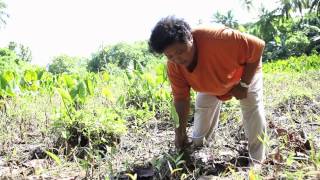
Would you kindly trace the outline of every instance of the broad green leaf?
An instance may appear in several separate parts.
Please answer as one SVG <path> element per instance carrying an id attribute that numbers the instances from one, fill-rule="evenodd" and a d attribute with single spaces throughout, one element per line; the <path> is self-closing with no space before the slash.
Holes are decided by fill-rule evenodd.
<path id="1" fill-rule="evenodd" d="M 30 87 L 30 90 L 33 91 L 37 91 L 39 88 L 39 86 L 37 82 L 33 83 L 32 84 Z"/>
<path id="2" fill-rule="evenodd" d="M 74 88 L 72 89 L 71 89 L 70 93 L 69 93 L 73 101 L 75 99 L 78 94 L 78 88 Z"/>
<path id="3" fill-rule="evenodd" d="M 156 72 L 157 76 L 156 81 L 158 84 L 161 83 L 163 83 L 166 79 L 167 78 L 166 75 L 167 75 L 166 70 L 166 66 L 163 64 L 161 64 L 156 67 Z"/>
<path id="4" fill-rule="evenodd" d="M 126 104 L 126 97 L 123 95 L 119 96 L 119 98 L 117 100 L 117 104 L 118 102 L 120 106 L 125 106 Z"/>
<path id="5" fill-rule="evenodd" d="M 171 109 L 170 107 L 171 112 L 170 113 L 171 117 L 173 120 L 175 124 L 175 127 L 178 128 L 179 126 L 179 118 L 177 113 L 175 109 L 175 107 L 173 103 L 171 103 Z"/>
<path id="6" fill-rule="evenodd" d="M 108 80 L 109 82 L 110 77 L 109 73 L 105 72 L 102 73 L 103 80 L 107 82 Z"/>
<path id="7" fill-rule="evenodd" d="M 16 95 L 15 94 L 12 89 L 13 88 L 7 87 L 5 90 L 5 94 L 8 96 L 12 97 Z"/>
<path id="8" fill-rule="evenodd" d="M 82 80 L 78 85 L 78 95 L 81 100 L 84 100 L 86 98 L 87 94 L 87 92 L 85 84 Z"/>
<path id="9" fill-rule="evenodd" d="M 69 88 L 73 88 L 76 84 L 76 80 L 71 77 L 72 76 L 66 75 L 65 78 L 66 83 L 68 87 Z"/>
<path id="10" fill-rule="evenodd" d="M 92 80 L 88 78 L 85 80 L 87 88 L 87 92 L 91 95 L 95 94 L 94 93 L 94 90 Z"/>
<path id="11" fill-rule="evenodd" d="M 109 88 L 110 87 L 106 87 L 102 88 L 102 95 L 108 99 L 112 98 L 112 93 Z"/>
<path id="12" fill-rule="evenodd" d="M 8 82 L 5 80 L 4 75 L 0 74 L 0 88 L 3 89 L 8 85 Z"/>
<path id="13" fill-rule="evenodd" d="M 46 82 L 52 82 L 53 81 L 53 77 L 51 73 L 47 72 L 44 72 L 42 75 L 40 80 Z"/>
<path id="14" fill-rule="evenodd" d="M 11 71 L 6 71 L 3 75 L 4 80 L 6 80 L 8 82 L 12 81 L 13 79 L 14 81 L 15 76 L 13 72 Z"/>
<path id="15" fill-rule="evenodd" d="M 68 91 L 65 90 L 61 88 L 57 88 L 58 93 L 59 93 L 62 98 L 64 102 L 72 103 L 72 99 Z"/>
<path id="16" fill-rule="evenodd" d="M 37 75 L 37 79 L 40 80 L 42 77 L 46 72 L 46 71 L 41 69 L 37 69 L 36 71 Z"/>
<path id="17" fill-rule="evenodd" d="M 29 83 L 33 83 L 32 82 L 37 80 L 37 73 L 34 71 L 30 70 L 26 70 L 24 74 L 24 80 Z"/>
<path id="18" fill-rule="evenodd" d="M 150 73 L 146 73 L 143 75 L 144 81 L 145 79 L 147 83 L 153 86 L 154 86 L 156 82 L 155 82 L 154 78 L 155 79 L 153 75 Z"/>

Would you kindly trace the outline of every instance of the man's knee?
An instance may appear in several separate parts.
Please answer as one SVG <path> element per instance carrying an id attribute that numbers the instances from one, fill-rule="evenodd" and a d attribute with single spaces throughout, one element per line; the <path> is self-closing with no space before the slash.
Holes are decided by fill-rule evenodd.
<path id="1" fill-rule="evenodd" d="M 217 105 L 219 101 L 215 96 L 210 95 L 203 93 L 199 93 L 196 98 L 195 107 L 198 108 L 211 108 Z"/>

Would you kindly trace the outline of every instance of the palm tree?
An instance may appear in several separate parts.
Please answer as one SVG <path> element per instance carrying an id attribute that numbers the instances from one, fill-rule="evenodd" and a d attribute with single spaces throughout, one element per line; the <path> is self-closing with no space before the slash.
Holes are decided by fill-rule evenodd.
<path id="1" fill-rule="evenodd" d="M 281 15 L 287 19 L 291 17 L 291 14 L 293 14 L 298 11 L 301 15 L 302 16 L 304 15 L 303 12 L 304 14 L 303 10 L 309 10 L 309 13 L 312 13 L 314 10 L 319 16 L 320 12 L 320 0 L 280 0 L 280 8 L 277 9 L 280 11 Z"/>
<path id="2" fill-rule="evenodd" d="M 263 39 L 267 42 L 274 40 L 275 35 L 277 34 L 277 30 L 274 24 L 274 23 L 278 18 L 279 20 L 279 15 L 275 12 L 277 12 L 277 10 L 269 11 L 265 8 L 263 6 L 260 10 L 259 20 L 256 22 L 252 24 L 247 24 L 252 27 L 248 29 L 251 29 L 249 33 L 251 33 Z"/>
<path id="3" fill-rule="evenodd" d="M 220 23 L 226 26 L 231 28 L 238 29 L 239 25 L 237 20 L 235 19 L 233 14 L 231 10 L 230 9 L 227 13 L 227 15 L 224 15 L 219 12 L 217 12 L 213 15 L 212 20 L 211 22 Z"/>
<path id="4" fill-rule="evenodd" d="M 281 15 L 287 19 L 291 17 L 292 13 L 296 12 L 298 9 L 301 14 L 302 14 L 302 9 L 304 9 L 305 5 L 305 3 L 303 3 L 303 0 L 280 0 L 280 7 L 277 9 L 280 11 Z"/>

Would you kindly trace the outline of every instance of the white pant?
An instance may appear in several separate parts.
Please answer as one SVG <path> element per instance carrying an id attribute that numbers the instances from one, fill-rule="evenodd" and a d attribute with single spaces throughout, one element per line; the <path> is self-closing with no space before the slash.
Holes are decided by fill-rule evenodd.
<path id="1" fill-rule="evenodd" d="M 242 118 L 244 127 L 248 140 L 249 148 L 249 152 L 250 158 L 255 159 L 253 160 L 261 161 L 265 159 L 265 146 L 258 138 L 259 135 L 263 140 L 264 135 L 266 135 L 266 124 L 263 101 L 263 90 L 262 73 L 258 71 L 253 78 L 249 88 L 247 98 L 240 100 L 240 104 L 242 113 Z M 196 99 L 194 119 L 193 141 L 195 145 L 202 145 L 204 139 L 210 139 L 212 135 L 214 130 L 218 124 L 220 111 L 221 101 L 215 96 L 210 95 L 205 93 L 198 93 Z"/>

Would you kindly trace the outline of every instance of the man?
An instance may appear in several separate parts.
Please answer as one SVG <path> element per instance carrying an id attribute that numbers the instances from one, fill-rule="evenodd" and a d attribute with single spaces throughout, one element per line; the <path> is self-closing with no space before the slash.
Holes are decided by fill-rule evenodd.
<path id="1" fill-rule="evenodd" d="M 160 20 L 153 29 L 149 41 L 149 45 L 151 50 L 157 53 L 163 53 L 168 58 L 167 65 L 167 72 L 171 84 L 175 108 L 179 118 L 179 127 L 175 129 L 175 144 L 178 149 L 183 149 L 187 147 L 189 142 L 186 131 L 188 112 L 189 114 L 190 88 L 198 92 L 195 103 L 194 126 L 192 138 L 194 145 L 199 146 L 203 145 L 204 140 L 210 138 L 218 123 L 221 101 L 229 100 L 233 97 L 239 100 L 243 117 L 244 128 L 248 138 L 249 150 L 249 154 L 253 161 L 260 162 L 265 159 L 265 147 L 258 137 L 263 138 L 266 132 L 266 125 L 263 105 L 261 59 L 265 43 L 258 38 L 226 27 L 221 28 L 209 27 L 201 27 L 191 30 L 190 26 L 182 19 L 170 16 Z"/>

